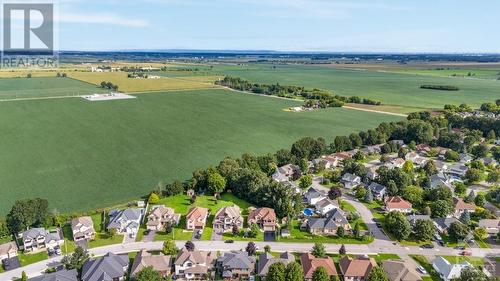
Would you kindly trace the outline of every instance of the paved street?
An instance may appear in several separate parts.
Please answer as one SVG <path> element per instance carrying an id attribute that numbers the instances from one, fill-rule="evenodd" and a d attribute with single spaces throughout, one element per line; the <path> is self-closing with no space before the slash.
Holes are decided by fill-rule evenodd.
<path id="1" fill-rule="evenodd" d="M 462 251 L 436 245 L 435 249 L 425 249 L 415 246 L 403 246 L 389 239 L 375 224 L 372 220 L 373 216 L 369 209 L 363 204 L 347 195 L 344 199 L 354 206 L 373 234 L 375 238 L 374 242 L 370 244 L 356 245 L 346 245 L 347 252 L 353 254 L 367 254 L 390 253 L 397 254 L 404 260 L 415 266 L 414 261 L 407 255 L 412 254 L 417 254 L 427 256 L 432 260 L 435 255 L 458 255 Z M 91 249 L 88 251 L 94 256 L 101 256 L 109 252 L 118 253 L 125 253 L 143 250 L 161 250 L 163 242 L 136 242 L 130 241 L 130 243 L 118 244 Z M 0 274 L 0 280 L 12 280 L 20 277 L 22 271 L 25 271 L 29 277 L 40 275 L 49 266 L 60 261 L 62 257 L 58 257 Z M 268 244 L 273 252 L 309 252 L 313 246 L 313 243 L 291 243 L 269 242 L 256 242 L 257 246 L 262 250 Z M 247 242 L 236 241 L 230 244 L 219 241 L 195 241 L 197 249 L 209 251 L 218 251 L 243 250 L 246 248 Z M 470 250 L 474 256 L 481 257 L 493 255 L 500 255 L 500 248 L 495 248 L 491 249 L 471 248 Z M 338 253 L 339 249 L 341 245 L 335 244 L 324 244 L 328 253 Z M 186 241 L 176 241 L 177 247 L 182 248 Z"/>

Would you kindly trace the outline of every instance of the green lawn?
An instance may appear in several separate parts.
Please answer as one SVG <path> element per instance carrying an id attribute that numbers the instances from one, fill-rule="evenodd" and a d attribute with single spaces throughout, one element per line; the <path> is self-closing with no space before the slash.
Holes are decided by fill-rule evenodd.
<path id="1" fill-rule="evenodd" d="M 196 202 L 191 205 L 190 198 L 184 194 L 164 198 L 160 200 L 159 204 L 162 204 L 174 209 L 176 213 L 182 214 L 182 216 L 178 226 L 174 228 L 173 233 L 167 234 L 163 232 L 156 232 L 155 241 L 163 241 L 168 239 L 183 240 L 191 240 L 193 232 L 185 230 L 185 216 L 191 207 L 203 207 L 209 209 L 211 214 L 207 220 L 207 223 L 200 240 L 210 240 L 213 231 L 212 222 L 215 214 L 221 207 L 236 205 L 240 207 L 243 216 L 246 216 L 248 212 L 247 209 L 252 206 L 251 204 L 241 199 L 240 199 L 229 193 L 225 193 L 221 195 L 221 199 L 216 201 L 213 196 L 197 196 Z"/>
<path id="2" fill-rule="evenodd" d="M 484 259 L 479 257 L 465 256 L 441 256 L 450 262 L 451 263 L 459 263 L 464 261 L 468 261 L 470 263 L 475 267 L 484 265 Z"/>
<path id="3" fill-rule="evenodd" d="M 86 211 L 134 200 L 146 194 L 160 182 L 167 183 L 175 179 L 183 180 L 189 178 L 194 170 L 216 164 L 227 155 L 237 157 L 244 153 L 262 154 L 289 147 L 296 140 L 306 136 L 325 138 L 327 142 L 332 142 L 335 136 L 375 127 L 382 122 L 401 120 L 402 118 L 388 115 L 337 108 L 298 113 L 286 112 L 282 109 L 301 104 L 293 101 L 237 93 L 223 90 L 201 90 L 195 91 L 142 94 L 137 99 L 100 102 L 90 102 L 77 98 L 10 102 L 0 104 L 0 148 L 2 183 L 15 189 L 0 189 L 0 214 L 5 214 L 16 199 L 25 198 L 26 194 L 49 199 L 51 207 L 63 212 Z"/>
<path id="4" fill-rule="evenodd" d="M 115 235 L 112 237 L 104 233 L 97 233 L 96 235 L 96 239 L 88 242 L 90 243 L 88 244 L 89 248 L 93 248 L 105 246 L 109 245 L 122 243 L 123 239 L 123 235 Z"/>
<path id="5" fill-rule="evenodd" d="M 341 206 L 342 210 L 353 213 L 353 212 L 357 212 L 357 210 L 351 204 L 346 201 L 342 201 Z M 351 227 L 354 229 L 355 224 L 358 223 L 360 227 L 361 230 L 368 230 L 368 228 L 366 224 L 361 217 L 356 220 L 350 223 Z"/>
<path id="6" fill-rule="evenodd" d="M 310 233 L 305 231 L 301 231 L 299 223 L 297 220 L 293 220 L 292 225 L 290 231 L 290 237 L 286 238 L 280 238 L 279 241 L 280 242 L 308 243 L 320 242 L 322 243 L 345 244 L 368 244 L 374 241 L 372 237 L 361 240 L 352 238 L 344 237 L 342 238 L 334 236 L 322 236 L 310 234 Z"/>
<path id="7" fill-rule="evenodd" d="M 0 99 L 31 98 L 63 96 L 78 96 L 87 94 L 104 92 L 104 90 L 99 88 L 94 85 L 69 78 L 58 78 L 54 77 L 38 78 L 0 78 Z"/>
<path id="8" fill-rule="evenodd" d="M 48 259 L 48 255 L 47 251 L 43 251 L 41 252 L 32 254 L 26 253 L 19 253 L 19 255 L 18 255 L 21 266 L 25 266 L 31 264 Z"/>
<path id="9" fill-rule="evenodd" d="M 454 78 L 405 74 L 365 70 L 339 69 L 329 66 L 283 65 L 258 64 L 249 64 L 245 65 L 215 65 L 213 72 L 219 74 L 225 74 L 244 78 L 255 83 L 279 83 L 283 85 L 294 85 L 331 90 L 336 94 L 347 96 L 358 96 L 382 101 L 386 105 L 394 105 L 403 107 L 395 111 L 405 112 L 414 111 L 420 108 L 441 108 L 446 104 L 458 104 L 465 103 L 475 106 L 500 98 L 500 82 L 493 80 L 483 80 L 460 78 Z M 451 85 L 459 87 L 460 91 L 455 92 L 428 90 L 419 89 L 423 84 L 438 85 Z"/>
<path id="10" fill-rule="evenodd" d="M 432 266 L 432 265 L 426 257 L 421 255 L 408 255 L 414 260 L 425 269 L 430 276 L 424 279 L 425 280 L 441 281 L 441 279 L 438 274 L 434 269 Z"/>

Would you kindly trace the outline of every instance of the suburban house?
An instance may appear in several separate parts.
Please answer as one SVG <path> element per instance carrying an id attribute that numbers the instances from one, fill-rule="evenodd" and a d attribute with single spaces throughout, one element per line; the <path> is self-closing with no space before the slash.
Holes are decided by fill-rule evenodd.
<path id="1" fill-rule="evenodd" d="M 365 154 L 369 155 L 376 154 L 380 154 L 381 152 L 381 146 L 383 145 L 372 145 L 361 149 L 361 151 Z"/>
<path id="2" fill-rule="evenodd" d="M 332 200 L 328 198 L 324 198 L 315 204 L 315 208 L 317 213 L 323 215 L 324 215 L 333 210 L 339 208 L 338 203 L 337 201 Z"/>
<path id="3" fill-rule="evenodd" d="M 185 247 L 184 249 L 180 250 L 174 263 L 175 267 L 175 273 L 176 279 L 185 279 L 189 280 L 196 279 L 201 279 L 212 270 L 214 259 L 217 255 L 213 252 L 196 251 L 188 251 Z"/>
<path id="4" fill-rule="evenodd" d="M 327 195 L 322 190 L 318 190 L 312 187 L 310 187 L 304 195 L 304 199 L 305 198 L 308 205 L 314 205 L 325 198 L 327 198 Z"/>
<path id="5" fill-rule="evenodd" d="M 307 229 L 310 233 L 320 235 L 337 235 L 337 229 L 340 227 L 344 229 L 347 234 L 351 229 L 350 225 L 347 219 L 345 213 L 339 209 L 335 209 L 326 215 L 328 216 L 324 218 L 309 218 L 301 228 Z"/>
<path id="6" fill-rule="evenodd" d="M 229 206 L 220 208 L 216 213 L 213 222 L 213 230 L 220 232 L 228 232 L 232 231 L 233 227 L 235 226 L 239 229 L 243 228 L 244 219 L 241 214 L 240 208 L 236 205 L 232 205 L 234 206 Z"/>
<path id="7" fill-rule="evenodd" d="M 286 266 L 290 263 L 295 261 L 295 256 L 292 254 L 288 252 L 281 253 L 278 258 L 276 257 L 266 252 L 267 253 L 263 253 L 259 256 L 256 274 L 262 278 L 266 278 L 267 274 L 270 266 L 275 263 L 282 263 Z"/>
<path id="8" fill-rule="evenodd" d="M 337 167 L 339 163 L 339 159 L 337 157 L 330 155 L 326 156 L 322 156 L 321 160 L 326 161 L 325 168 L 328 169 L 335 167 Z"/>
<path id="9" fill-rule="evenodd" d="M 456 222 L 460 222 L 459 221 L 457 218 L 453 217 L 449 218 L 434 218 L 433 220 L 434 224 L 439 232 L 441 233 L 445 233 L 446 234 L 448 230 L 452 223 Z"/>
<path id="10" fill-rule="evenodd" d="M 459 163 L 453 165 L 448 169 L 447 173 L 453 176 L 461 178 L 462 177 L 464 177 L 469 168 L 465 164 Z"/>
<path id="11" fill-rule="evenodd" d="M 445 172 L 449 168 L 447 163 L 442 161 L 436 160 L 434 162 L 435 166 L 439 173 L 440 172 Z"/>
<path id="12" fill-rule="evenodd" d="M 9 259 L 17 256 L 18 247 L 17 246 L 15 242 L 12 241 L 4 244 L 2 244 L 0 246 L 0 262 L 6 259 Z"/>
<path id="13" fill-rule="evenodd" d="M 483 220 L 479 220 L 478 225 L 479 227 L 484 228 L 486 229 L 487 233 L 491 235 L 495 235 L 499 232 L 500 224 L 500 220 L 498 219 L 481 219 Z"/>
<path id="14" fill-rule="evenodd" d="M 145 250 L 143 250 L 137 254 L 132 265 L 130 274 L 133 278 L 139 272 L 145 268 L 152 267 L 155 271 L 159 272 L 162 277 L 170 276 L 172 273 L 172 261 L 171 256 L 167 256 L 162 254 L 157 255 L 153 255 Z"/>
<path id="15" fill-rule="evenodd" d="M 466 153 L 461 153 L 459 156 L 459 162 L 464 163 L 469 163 L 474 159 L 470 154 Z"/>
<path id="16" fill-rule="evenodd" d="M 373 195 L 376 200 L 383 200 L 384 197 L 387 191 L 387 188 L 384 186 L 375 182 L 372 182 L 368 187 L 369 191 L 370 189 Z"/>
<path id="17" fill-rule="evenodd" d="M 357 187 L 361 182 L 361 178 L 360 177 L 350 173 L 347 173 L 343 175 L 340 182 L 343 184 L 345 188 L 350 189 Z"/>
<path id="18" fill-rule="evenodd" d="M 354 259 L 348 256 L 344 256 L 339 262 L 339 265 L 341 272 L 344 277 L 344 281 L 365 281 L 371 272 L 372 268 L 376 267 L 377 265 L 376 261 L 372 258 L 364 256 L 358 257 Z"/>
<path id="19" fill-rule="evenodd" d="M 176 214 L 174 210 L 163 205 L 153 206 L 151 212 L 148 217 L 146 225 L 148 230 L 159 231 L 164 230 L 168 223 L 173 226 L 178 224 L 180 220 L 181 216 L 180 214 Z"/>
<path id="20" fill-rule="evenodd" d="M 435 189 L 441 186 L 443 186 L 453 189 L 453 187 L 449 178 L 442 172 L 437 173 L 439 174 L 431 175 L 429 178 L 429 184 L 431 189 Z"/>
<path id="21" fill-rule="evenodd" d="M 217 259 L 216 263 L 216 267 L 221 274 L 222 272 L 222 278 L 229 280 L 247 280 L 250 276 L 254 274 L 256 261 L 255 257 L 251 256 L 250 257 L 246 251 L 234 251 L 225 253 Z"/>
<path id="22" fill-rule="evenodd" d="M 28 252 L 35 251 L 46 248 L 54 248 L 63 244 L 64 240 L 62 232 L 59 228 L 55 230 L 49 232 L 44 228 L 32 228 L 22 233 L 20 238 L 22 238 L 23 242 L 23 251 Z"/>
<path id="23" fill-rule="evenodd" d="M 431 151 L 431 147 L 427 144 L 420 144 L 416 146 L 416 148 L 417 152 L 421 155 L 426 155 Z"/>
<path id="24" fill-rule="evenodd" d="M 265 208 L 258 208 L 251 211 L 250 212 L 248 216 L 248 223 L 249 225 L 253 224 L 257 224 L 262 230 L 267 231 L 275 231 L 276 229 L 277 220 L 276 215 L 274 209 L 263 207 Z"/>
<path id="25" fill-rule="evenodd" d="M 82 217 L 74 218 L 71 222 L 71 227 L 73 235 L 73 238 L 75 242 L 82 241 L 87 241 L 95 239 L 95 236 L 96 232 L 95 232 L 93 223 L 92 218 L 88 216 L 86 216 Z"/>
<path id="26" fill-rule="evenodd" d="M 490 157 L 484 157 L 479 160 L 486 166 L 493 165 L 491 166 L 496 166 L 498 164 L 496 160 L 494 158 Z"/>
<path id="27" fill-rule="evenodd" d="M 394 197 L 389 197 L 385 199 L 385 208 L 387 212 L 396 211 L 398 211 L 402 213 L 408 213 L 412 212 L 412 204 L 399 196 L 392 196 Z"/>
<path id="28" fill-rule="evenodd" d="M 414 226 L 415 226 L 417 220 L 431 220 L 431 217 L 428 215 L 419 215 L 411 214 L 413 215 L 408 215 L 407 218 L 411 225 Z"/>
<path id="29" fill-rule="evenodd" d="M 290 181 L 290 179 L 296 178 L 300 177 L 301 173 L 300 167 L 296 165 L 290 164 L 288 164 L 278 168 L 277 169 L 274 174 L 273 172 L 272 179 L 273 179 L 278 182 L 285 182 Z"/>
<path id="30" fill-rule="evenodd" d="M 450 281 L 459 277 L 461 273 L 462 269 L 473 266 L 468 262 L 466 261 L 456 264 L 452 264 L 447 260 L 444 258 L 440 256 L 439 256 L 433 261 L 432 265 L 443 281 Z"/>
<path id="31" fill-rule="evenodd" d="M 376 179 L 378 175 L 378 168 L 379 170 L 380 166 L 375 165 L 373 166 L 367 167 L 366 172 L 367 170 L 366 177 L 371 180 L 373 180 L 372 181 Z"/>
<path id="32" fill-rule="evenodd" d="M 421 281 L 422 279 L 418 273 L 412 268 L 407 266 L 404 261 L 396 260 L 387 260 L 382 262 L 382 267 L 387 274 L 389 281 Z"/>
<path id="33" fill-rule="evenodd" d="M 454 212 L 453 216 L 457 217 L 455 218 L 460 218 L 460 217 L 463 213 L 467 211 L 471 213 L 475 211 L 475 205 L 467 203 L 466 203 L 460 198 L 458 198 L 454 197 L 453 200 Z"/>
<path id="34" fill-rule="evenodd" d="M 29 281 L 78 281 L 77 274 L 78 276 L 77 270 L 75 269 L 69 270 L 63 269 L 65 270 L 62 270 L 51 273 L 44 274 L 40 276 L 27 279 Z"/>
<path id="35" fill-rule="evenodd" d="M 206 224 L 209 213 L 209 210 L 206 208 L 198 207 L 194 207 L 189 210 L 187 215 L 186 216 L 186 229 L 189 230 L 197 230 L 204 229 L 204 228 Z"/>
<path id="36" fill-rule="evenodd" d="M 304 275 L 304 279 L 307 281 L 311 281 L 312 279 L 313 273 L 316 269 L 320 267 L 324 267 L 329 277 L 336 276 L 338 275 L 335 265 L 330 257 L 324 258 L 315 258 L 312 254 L 308 253 L 304 253 L 300 255 L 301 264 L 303 269 Z"/>
<path id="37" fill-rule="evenodd" d="M 122 234 L 127 234 L 131 237 L 135 237 L 140 226 L 142 218 L 144 214 L 144 209 L 140 208 L 130 208 L 123 210 L 113 210 L 109 213 L 110 221 L 107 227 L 108 230 L 115 229 L 117 233 Z"/>
<path id="38" fill-rule="evenodd" d="M 117 255 L 112 253 L 108 253 L 102 257 L 94 259 L 89 260 L 83 265 L 81 277 L 82 281 L 96 281 L 107 280 L 120 281 L 125 280 L 126 275 L 129 265 L 129 259 L 128 254 L 123 254 Z"/>
<path id="39" fill-rule="evenodd" d="M 401 158 L 397 158 L 390 160 L 387 164 L 386 162 L 386 166 L 391 169 L 396 168 L 402 168 L 405 162 L 406 162 L 405 159 Z"/>

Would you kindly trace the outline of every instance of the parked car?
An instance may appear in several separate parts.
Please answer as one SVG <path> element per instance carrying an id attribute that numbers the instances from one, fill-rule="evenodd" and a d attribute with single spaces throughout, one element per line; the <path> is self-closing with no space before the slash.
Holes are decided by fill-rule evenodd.
<path id="1" fill-rule="evenodd" d="M 230 243 L 230 244 L 235 242 L 233 241 L 235 240 L 225 240 L 225 243 Z"/>
<path id="2" fill-rule="evenodd" d="M 460 254 L 463 256 L 472 256 L 472 252 L 468 251 L 464 251 Z"/>
<path id="3" fill-rule="evenodd" d="M 422 266 L 418 266 L 417 269 L 419 272 L 425 275 L 427 275 L 427 271 Z"/>
<path id="4" fill-rule="evenodd" d="M 460 250 L 465 250 L 465 247 L 463 246 L 457 246 L 453 249 Z"/>
<path id="5" fill-rule="evenodd" d="M 425 244 L 421 246 L 421 248 L 428 249 L 433 249 L 434 247 L 434 245 L 432 244 Z"/>

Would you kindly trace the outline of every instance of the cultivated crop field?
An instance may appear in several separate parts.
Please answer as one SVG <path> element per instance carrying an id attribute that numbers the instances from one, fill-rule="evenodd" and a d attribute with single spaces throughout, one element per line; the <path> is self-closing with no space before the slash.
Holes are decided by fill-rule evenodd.
<path id="1" fill-rule="evenodd" d="M 215 165 L 226 155 L 238 156 L 246 152 L 261 154 L 290 146 L 296 140 L 304 136 L 325 137 L 329 143 L 335 136 L 375 127 L 382 122 L 403 119 L 395 116 L 337 108 L 299 113 L 284 112 L 284 108 L 300 104 L 294 101 L 243 94 L 222 90 L 206 90 L 145 94 L 139 95 L 137 99 L 105 102 L 89 102 L 79 98 L 37 100 L 0 103 L 0 213 L 5 214 L 16 199 L 40 197 L 48 199 L 52 207 L 62 212 L 93 209 L 135 199 L 151 190 L 160 182 L 167 183 L 174 179 L 186 180 L 195 169 Z"/>
<path id="2" fill-rule="evenodd" d="M 104 92 L 105 91 L 91 84 L 69 78 L 64 78 L 48 77 L 42 78 L 35 77 L 31 78 L 0 78 L 0 100 L 16 99 L 35 98 L 57 97 L 66 96 L 76 96 L 100 92 Z"/>
<path id="3" fill-rule="evenodd" d="M 386 105 L 392 106 L 391 111 L 406 113 L 421 109 L 441 109 L 446 103 L 457 104 L 466 103 L 472 106 L 478 106 L 482 103 L 489 102 L 500 98 L 500 81 L 489 79 L 472 79 L 460 77 L 444 77 L 416 74 L 408 74 L 351 69 L 338 69 L 328 66 L 281 65 L 259 64 L 250 64 L 248 65 L 215 65 L 213 72 L 241 77 L 253 82 L 264 83 L 279 83 L 285 85 L 293 85 L 332 90 L 336 94 L 347 96 L 357 96 L 369 98 L 381 101 Z M 450 85 L 459 87 L 460 91 L 452 92 L 420 89 L 420 85 Z"/>
<path id="4" fill-rule="evenodd" d="M 214 76 L 200 76 L 178 77 L 174 78 L 168 77 L 162 77 L 159 79 L 140 79 L 128 78 L 126 72 L 104 72 L 100 73 L 94 72 L 73 72 L 68 74 L 72 78 L 96 85 L 100 85 L 102 81 L 110 82 L 119 86 L 119 91 L 130 92 L 166 91 L 179 90 L 187 90 L 211 88 L 215 87 L 213 83 L 217 78 Z"/>

